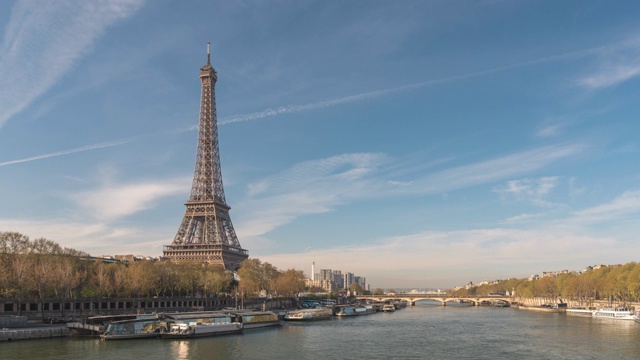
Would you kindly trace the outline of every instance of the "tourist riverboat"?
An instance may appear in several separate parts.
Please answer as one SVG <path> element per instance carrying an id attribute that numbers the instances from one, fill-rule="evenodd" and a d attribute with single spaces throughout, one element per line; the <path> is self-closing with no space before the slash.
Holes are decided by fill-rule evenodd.
<path id="1" fill-rule="evenodd" d="M 593 311 L 592 316 L 598 318 L 606 318 L 618 320 L 634 320 L 634 315 L 633 311 L 627 308 L 601 308 Z"/>
<path id="2" fill-rule="evenodd" d="M 640 310 L 638 310 L 638 312 L 637 310 L 633 316 L 634 321 L 638 323 L 640 323 Z"/>
<path id="3" fill-rule="evenodd" d="M 285 315 L 284 320 L 287 321 L 308 321 L 325 320 L 330 319 L 333 315 L 333 310 L 328 308 L 318 308 L 314 309 L 303 309 L 290 312 Z"/>
<path id="4" fill-rule="evenodd" d="M 195 313 L 175 314 L 167 315 L 167 323 L 169 326 L 168 331 L 160 334 L 163 339 L 174 339 L 212 336 L 239 333 L 243 330 L 242 323 L 234 321 L 234 317 L 230 314 L 218 312 L 204 312 L 202 313 Z"/>

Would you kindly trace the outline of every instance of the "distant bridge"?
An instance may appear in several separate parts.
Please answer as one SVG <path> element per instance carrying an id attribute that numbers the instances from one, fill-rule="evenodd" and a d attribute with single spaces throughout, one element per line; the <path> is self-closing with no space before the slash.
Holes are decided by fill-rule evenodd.
<path id="1" fill-rule="evenodd" d="M 503 301 L 509 303 L 513 302 L 513 298 L 509 296 L 454 296 L 434 294 L 389 294 L 387 295 L 359 295 L 355 297 L 360 300 L 370 300 L 384 302 L 392 300 L 405 300 L 412 306 L 414 306 L 416 301 L 427 300 L 437 301 L 441 302 L 442 306 L 446 306 L 446 302 L 470 302 L 477 306 L 479 306 L 484 300 L 492 303 L 498 301 Z"/>

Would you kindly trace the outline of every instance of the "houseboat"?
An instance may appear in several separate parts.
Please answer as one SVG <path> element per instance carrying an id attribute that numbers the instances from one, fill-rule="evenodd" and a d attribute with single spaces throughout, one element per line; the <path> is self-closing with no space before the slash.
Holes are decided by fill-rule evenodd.
<path id="1" fill-rule="evenodd" d="M 340 317 L 349 317 L 358 316 L 358 314 L 355 307 L 351 306 L 341 306 L 336 309 L 335 316 Z"/>
<path id="2" fill-rule="evenodd" d="M 326 320 L 332 318 L 333 314 L 333 310 L 328 308 L 318 308 L 314 309 L 303 309 L 294 311 L 286 314 L 284 318 L 285 321 L 307 321 Z"/>
<path id="3" fill-rule="evenodd" d="M 134 339 L 160 337 L 160 333 L 167 331 L 167 322 L 160 318 L 150 318 L 146 319 L 135 319 L 114 321 L 107 324 L 107 330 L 100 335 L 101 340 L 111 340 Z"/>
<path id="4" fill-rule="evenodd" d="M 227 313 L 233 316 L 233 321 L 238 322 L 242 324 L 244 330 L 249 329 L 262 328 L 267 327 L 278 326 L 282 325 L 277 313 L 270 311 L 239 311 L 228 311 Z"/>
<path id="5" fill-rule="evenodd" d="M 372 305 L 364 305 L 355 307 L 356 312 L 359 316 L 372 314 L 378 312 L 378 309 Z"/>

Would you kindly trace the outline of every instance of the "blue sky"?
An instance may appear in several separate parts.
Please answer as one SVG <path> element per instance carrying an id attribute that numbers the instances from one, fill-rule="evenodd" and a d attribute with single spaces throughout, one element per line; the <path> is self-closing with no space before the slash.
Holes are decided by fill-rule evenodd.
<path id="1" fill-rule="evenodd" d="M 162 246 L 170 244 L 182 218 L 193 175 L 200 94 L 199 67 L 206 63 L 206 42 L 212 41 L 212 63 L 220 76 L 216 89 L 223 182 L 230 213 L 241 244 L 254 256 L 283 269 L 297 268 L 309 275 L 311 265 L 364 275 L 372 287 L 449 287 L 466 283 L 566 269 L 577 270 L 593 264 L 635 262 L 640 251 L 640 100 L 640 3 L 633 1 L 387 1 L 120 1 L 22 1 L 0 2 L 0 231 L 17 231 L 91 253 L 162 255 Z"/>

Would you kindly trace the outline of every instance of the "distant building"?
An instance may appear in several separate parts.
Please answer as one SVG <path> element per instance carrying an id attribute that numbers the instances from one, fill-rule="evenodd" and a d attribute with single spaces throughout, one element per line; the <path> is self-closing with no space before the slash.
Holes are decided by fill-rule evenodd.
<path id="1" fill-rule="evenodd" d="M 332 280 L 335 284 L 335 287 L 338 289 L 343 289 L 344 287 L 344 279 L 340 270 L 334 270 L 332 274 Z"/>
<path id="2" fill-rule="evenodd" d="M 315 280 L 305 279 L 305 286 L 309 288 L 315 287 L 320 288 L 327 292 L 332 292 L 336 290 L 333 282 L 329 280 Z"/>
<path id="3" fill-rule="evenodd" d="M 348 289 L 348 287 L 354 283 L 359 284 L 362 288 L 366 290 L 370 289 L 370 285 L 366 283 L 366 278 L 361 276 L 356 276 L 352 273 L 344 273 L 340 270 L 324 269 L 320 269 L 318 273 L 315 273 L 315 262 L 312 262 L 311 275 L 309 279 L 305 279 L 305 286 L 309 287 L 316 287 L 321 288 L 328 292 L 335 291 L 339 289 Z"/>
<path id="4" fill-rule="evenodd" d="M 553 277 L 555 278 L 563 274 L 568 274 L 569 272 L 569 270 L 560 270 L 562 271 L 558 271 L 544 272 L 543 273 L 542 277 Z"/>
<path id="5" fill-rule="evenodd" d="M 331 281 L 332 279 L 332 270 L 330 269 L 321 269 L 319 278 L 316 280 L 327 280 Z"/>
<path id="6" fill-rule="evenodd" d="M 355 277 L 353 273 L 346 273 L 343 275 L 344 281 L 343 288 L 346 289 L 354 282 L 354 277 Z"/>

